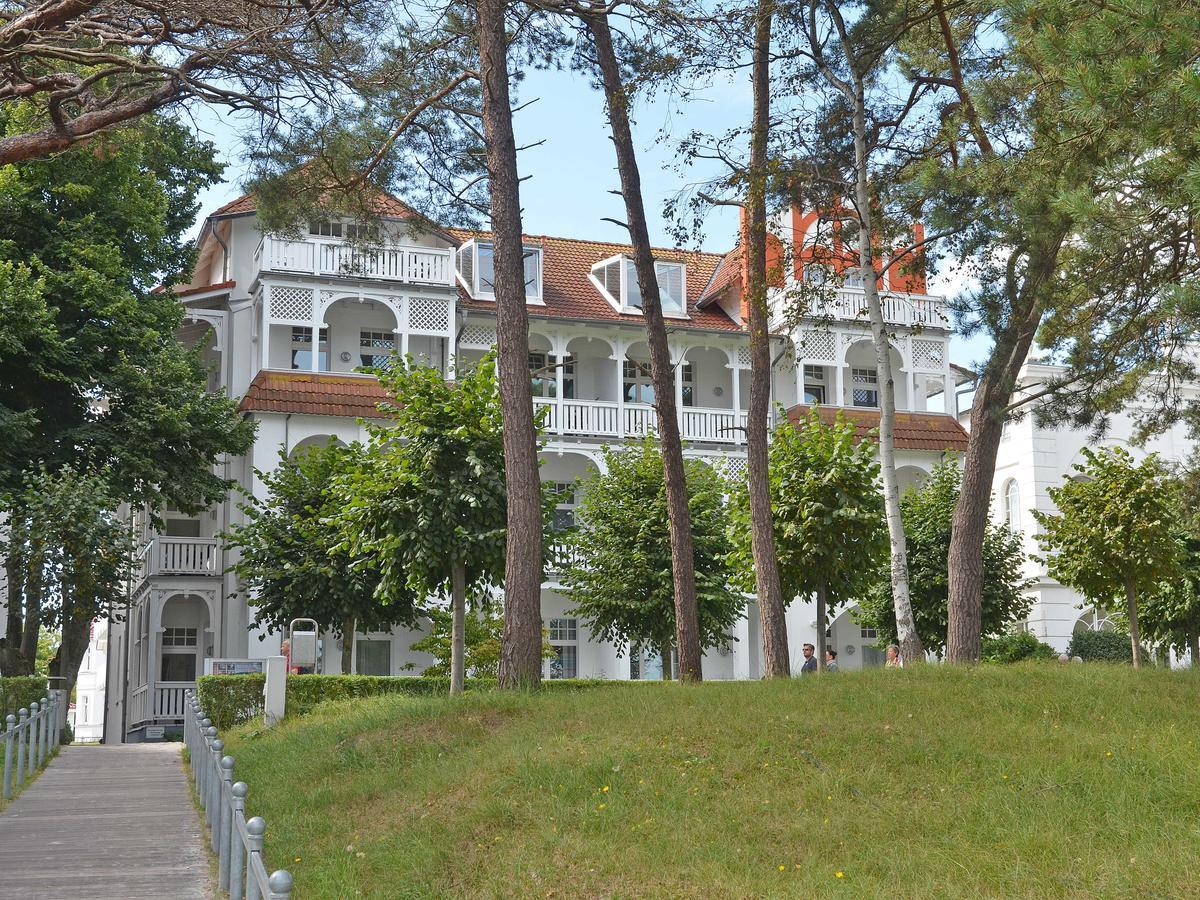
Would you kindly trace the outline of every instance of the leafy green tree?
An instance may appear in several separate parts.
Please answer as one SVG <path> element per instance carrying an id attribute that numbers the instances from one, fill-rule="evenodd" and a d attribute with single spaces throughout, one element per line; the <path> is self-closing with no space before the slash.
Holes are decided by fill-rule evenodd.
<path id="1" fill-rule="evenodd" d="M 1177 538 L 1177 515 L 1172 503 L 1172 486 L 1162 463 L 1153 453 L 1137 465 L 1128 450 L 1120 447 L 1097 452 L 1084 448 L 1085 462 L 1074 467 L 1079 476 L 1069 478 L 1059 487 L 1049 489 L 1049 497 L 1057 505 L 1058 513 L 1033 512 L 1043 532 L 1038 537 L 1051 577 L 1079 591 L 1100 607 L 1124 603 L 1134 667 L 1142 665 L 1142 652 L 1138 613 L 1139 596 L 1151 594 L 1159 583 L 1176 579 L 1180 573 L 1181 546 Z"/>
<path id="2" fill-rule="evenodd" d="M 670 678 L 670 652 L 676 629 L 671 546 L 668 527 L 669 507 L 666 494 L 661 454 L 654 438 L 647 436 L 640 443 L 617 450 L 606 448 L 603 452 L 605 469 L 584 481 L 572 542 L 574 552 L 562 577 L 575 611 L 601 640 L 654 647 L 662 653 L 664 678 Z M 724 479 L 702 460 L 688 459 L 686 467 L 697 592 L 700 647 L 716 647 L 729 639 L 729 631 L 743 611 L 745 601 L 730 585 Z"/>
<path id="3" fill-rule="evenodd" d="M 962 474 L 955 459 L 946 459 L 938 464 L 924 484 L 905 493 L 901 504 L 910 550 L 913 606 L 916 624 L 924 645 L 939 654 L 945 646 L 948 623 L 948 557 L 951 545 L 953 517 L 959 495 Z M 1022 576 L 1024 560 L 1020 537 L 1006 525 L 989 521 L 984 537 L 983 561 L 985 568 L 982 626 L 985 636 L 1000 636 L 1010 624 L 1028 616 L 1032 599 L 1024 593 L 1031 583 Z M 863 626 L 876 628 L 881 644 L 895 640 L 895 621 L 886 572 L 880 572 L 872 589 L 861 604 L 856 618 Z"/>
<path id="4" fill-rule="evenodd" d="M 6 431 L 0 455 L 0 490 L 5 518 L 19 531 L 33 519 L 27 487 L 43 473 L 76 482 L 100 474 L 113 508 L 122 503 L 198 511 L 225 497 L 229 485 L 214 464 L 223 455 L 244 453 L 253 441 L 253 425 L 240 417 L 231 399 L 207 392 L 207 370 L 198 350 L 186 348 L 175 338 L 184 313 L 171 295 L 153 288 L 190 267 L 194 252 L 185 236 L 195 217 L 197 192 L 220 178 L 211 145 L 196 140 L 181 123 L 150 117 L 140 127 L 96 139 L 88 148 L 0 168 L 0 424 Z M 0 642 L 0 670 L 14 674 L 32 671 L 41 619 L 41 575 L 25 563 L 63 548 L 28 546 L 10 539 L 5 564 L 8 579 L 7 632 Z M 11 106 L 0 111 L 0 134 L 20 130 Z M 83 657 L 64 633 L 68 670 Z"/>
<path id="5" fill-rule="evenodd" d="M 498 677 L 500 654 L 504 623 L 502 617 L 487 609 L 466 615 L 464 633 L 464 669 L 471 677 L 494 679 Z M 430 633 L 411 645 L 412 650 L 431 653 L 437 661 L 420 673 L 426 676 L 450 677 L 453 654 L 453 616 L 443 610 L 429 610 Z M 547 640 L 543 643 L 543 658 L 553 658 L 556 652 Z"/>
<path id="6" fill-rule="evenodd" d="M 857 600 L 870 588 L 880 559 L 886 556 L 887 541 L 875 448 L 869 441 L 855 442 L 855 427 L 840 414 L 832 425 L 826 425 L 815 409 L 802 422 L 777 429 L 770 445 L 769 468 L 773 529 L 784 597 L 815 596 L 817 607 L 817 667 L 824 669 L 828 613 L 839 605 Z M 733 493 L 731 519 L 732 566 L 739 586 L 748 591 L 754 588 L 752 534 L 747 487 L 739 482 Z"/>
<path id="7" fill-rule="evenodd" d="M 294 618 L 313 618 L 321 628 L 342 636 L 341 671 L 350 674 L 354 638 L 356 631 L 385 630 L 397 624 L 414 625 L 420 610 L 415 595 L 402 592 L 383 601 L 377 595 L 381 574 L 371 560 L 340 550 L 344 537 L 335 519 L 341 509 L 341 497 L 334 489 L 337 480 L 360 463 L 365 451 L 360 444 L 346 447 L 333 443 L 305 448 L 290 458 L 281 450 L 278 466 L 272 472 L 258 472 L 267 493 L 240 505 L 247 519 L 225 534 L 226 546 L 240 552 L 234 567 L 249 603 L 255 608 L 257 624 L 283 631 Z"/>
<path id="8" fill-rule="evenodd" d="M 405 595 L 449 597 L 452 621 L 451 695 L 461 694 L 465 677 L 466 601 L 486 607 L 491 590 L 503 583 L 507 543 L 504 432 L 494 357 L 489 355 L 476 367 L 459 371 L 457 382 L 448 383 L 436 369 L 408 364 L 379 373 L 381 382 L 397 399 L 381 408 L 391 423 L 371 427 L 371 440 L 364 462 L 340 480 L 342 514 L 337 518 L 354 553 L 370 559 L 381 573 L 379 595 L 386 600 Z M 548 508 L 548 498 L 542 498 L 543 516 Z"/>
<path id="9" fill-rule="evenodd" d="M 987 662 L 1004 663 L 1013 663 L 1028 660 L 1054 660 L 1060 655 L 1051 646 L 1044 643 L 1028 632 L 1019 632 L 985 639 L 982 644 L 982 659 Z"/>

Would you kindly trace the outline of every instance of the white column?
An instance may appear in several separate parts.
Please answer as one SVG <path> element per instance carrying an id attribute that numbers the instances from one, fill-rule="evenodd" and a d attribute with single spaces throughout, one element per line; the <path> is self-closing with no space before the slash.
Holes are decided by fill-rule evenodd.
<path id="1" fill-rule="evenodd" d="M 311 349 L 310 358 L 310 371 L 315 373 L 320 371 L 319 362 L 319 352 L 321 320 L 319 320 L 317 311 L 321 308 L 315 293 L 313 306 L 314 312 L 313 319 L 311 323 L 310 336 Z"/>
<path id="2" fill-rule="evenodd" d="M 271 287 L 267 287 L 264 291 L 261 304 L 260 319 L 260 332 L 259 337 L 260 345 L 261 369 L 267 369 L 269 362 L 270 326 L 268 314 Z"/>
<path id="3" fill-rule="evenodd" d="M 686 349 L 682 349 L 677 360 L 673 360 L 673 366 L 672 370 L 674 378 L 673 384 L 677 417 L 677 424 L 680 430 L 681 437 L 686 440 L 689 436 L 684 433 L 684 421 L 682 395 L 682 368 L 686 360 Z"/>
<path id="4" fill-rule="evenodd" d="M 907 409 L 914 411 L 917 409 L 915 394 L 915 374 L 910 368 L 905 374 L 907 387 Z"/>
<path id="5" fill-rule="evenodd" d="M 834 402 L 836 406 L 846 406 L 844 387 L 844 381 L 846 365 L 845 362 L 841 362 L 834 366 L 835 398 Z"/>
<path id="6" fill-rule="evenodd" d="M 564 367 L 566 362 L 566 352 L 567 340 L 560 334 L 553 337 L 552 344 L 556 388 L 555 395 L 555 414 L 556 430 L 561 434 L 565 432 L 564 423 L 563 396 L 565 377 Z"/>
<path id="7" fill-rule="evenodd" d="M 739 444 L 744 442 L 745 433 L 742 427 L 742 409 L 740 389 L 740 373 L 741 369 L 738 363 L 736 351 L 730 354 L 732 401 L 732 407 L 735 413 L 734 417 L 735 423 L 738 427 L 734 434 L 734 442 Z"/>
<path id="8" fill-rule="evenodd" d="M 617 436 L 622 439 L 625 435 L 623 376 L 623 367 L 626 348 L 625 341 L 619 337 L 615 339 L 615 347 L 614 358 L 616 362 L 617 412 Z"/>
<path id="9" fill-rule="evenodd" d="M 400 321 L 398 324 L 398 328 L 400 335 L 400 352 L 402 358 L 406 358 L 409 352 L 409 332 L 408 328 L 409 316 L 409 297 L 406 295 L 401 297 L 400 305 Z"/>
<path id="10" fill-rule="evenodd" d="M 457 375 L 457 347 L 455 341 L 457 332 L 456 317 L 457 313 L 456 298 L 452 295 L 448 302 L 449 306 L 448 319 L 448 327 L 446 347 L 447 356 L 446 363 L 446 375 L 449 380 L 455 380 Z M 450 271 L 453 272 L 453 264 Z"/>

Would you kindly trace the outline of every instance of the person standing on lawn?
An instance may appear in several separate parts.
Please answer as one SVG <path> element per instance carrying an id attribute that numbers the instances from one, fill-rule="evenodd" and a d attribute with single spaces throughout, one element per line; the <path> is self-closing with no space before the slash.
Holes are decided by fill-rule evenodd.
<path id="1" fill-rule="evenodd" d="M 886 667 L 903 668 L 903 659 L 901 658 L 898 645 L 892 644 L 888 646 L 886 651 L 887 657 L 885 664 Z"/>
<path id="2" fill-rule="evenodd" d="M 805 660 L 801 668 L 801 675 L 811 674 L 817 672 L 818 666 L 817 660 L 814 655 L 815 651 L 814 645 L 810 643 L 805 643 L 802 649 L 803 655 Z"/>
<path id="3" fill-rule="evenodd" d="M 838 672 L 837 651 L 831 648 L 827 648 L 826 653 L 826 663 L 825 668 L 827 672 Z"/>

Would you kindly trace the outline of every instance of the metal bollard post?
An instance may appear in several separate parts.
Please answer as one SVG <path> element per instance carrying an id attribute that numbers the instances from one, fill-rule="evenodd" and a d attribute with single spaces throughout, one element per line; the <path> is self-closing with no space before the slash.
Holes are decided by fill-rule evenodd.
<path id="1" fill-rule="evenodd" d="M 211 778 L 210 799 L 211 803 L 208 818 L 210 829 L 210 841 L 212 852 L 217 853 L 220 832 L 221 816 L 221 792 L 222 788 L 219 761 L 223 755 L 224 743 L 222 739 L 217 739 L 212 742 L 212 753 L 210 774 Z"/>
<path id="2" fill-rule="evenodd" d="M 36 700 L 29 705 L 29 744 L 27 764 L 30 778 L 34 774 L 40 763 L 39 757 L 40 753 L 40 728 L 41 722 L 38 716 L 40 708 Z"/>
<path id="3" fill-rule="evenodd" d="M 270 900 L 288 900 L 292 887 L 292 877 L 288 871 L 284 870 L 277 870 L 269 876 L 268 883 L 268 887 L 270 891 Z"/>
<path id="4" fill-rule="evenodd" d="M 24 786 L 26 774 L 25 757 L 25 746 L 26 740 L 25 735 L 28 713 L 27 709 L 22 708 L 18 710 L 19 720 L 16 737 L 17 743 L 17 786 Z"/>
<path id="5" fill-rule="evenodd" d="M 223 756 L 220 761 L 220 801 L 218 805 L 218 817 L 219 829 L 213 829 L 216 837 L 219 866 L 219 884 L 224 888 L 228 888 L 229 868 L 229 836 L 232 822 L 231 789 L 234 758 L 230 756 Z"/>
<path id="6" fill-rule="evenodd" d="M 2 795 L 3 799 L 11 799 L 13 786 L 13 747 L 15 740 L 16 718 L 13 714 L 8 714 L 5 719 L 6 727 L 4 735 L 4 753 L 3 774 Z"/>
<path id="7" fill-rule="evenodd" d="M 245 855 L 238 822 L 244 822 L 245 799 L 248 793 L 248 786 L 243 782 L 235 782 L 231 788 L 231 826 L 227 839 L 229 847 L 229 882 L 223 885 L 229 893 L 230 900 L 244 900 Z"/>
<path id="8" fill-rule="evenodd" d="M 41 714 L 41 719 L 39 722 L 39 767 L 44 767 L 48 758 L 49 740 L 49 735 L 48 726 L 50 719 L 50 701 L 49 697 L 44 697 L 40 706 Z"/>
<path id="9" fill-rule="evenodd" d="M 257 880 L 254 876 L 254 863 L 256 858 L 260 858 L 263 847 L 263 837 L 266 828 L 265 821 L 260 817 L 256 816 L 247 821 L 246 826 L 247 859 L 246 900 L 264 900 L 260 894 Z"/>
<path id="10" fill-rule="evenodd" d="M 198 773 L 198 787 L 200 794 L 202 807 L 206 803 L 208 786 L 208 770 L 207 763 L 209 756 L 209 747 L 216 734 L 216 730 L 210 719 L 204 718 L 201 723 L 201 739 L 198 746 L 198 754 L 201 758 L 197 761 Z"/>

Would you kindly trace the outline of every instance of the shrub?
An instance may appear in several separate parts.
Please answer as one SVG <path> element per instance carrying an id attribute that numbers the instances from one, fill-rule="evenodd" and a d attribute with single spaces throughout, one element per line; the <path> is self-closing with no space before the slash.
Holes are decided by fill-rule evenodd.
<path id="1" fill-rule="evenodd" d="M 1068 654 L 1073 657 L 1077 656 L 1086 661 L 1110 662 L 1132 664 L 1132 647 L 1128 633 L 1121 631 L 1108 631 L 1090 630 L 1074 633 L 1068 648 Z"/>
<path id="2" fill-rule="evenodd" d="M 10 713 L 15 714 L 19 708 L 26 708 L 33 702 L 40 702 L 48 693 L 48 680 L 43 676 L 11 676 L 9 677 L 0 677 L 0 730 L 3 730 L 3 717 Z"/>
<path id="3" fill-rule="evenodd" d="M 1013 663 L 1025 660 L 1052 660 L 1058 658 L 1058 653 L 1050 646 L 1040 641 L 1031 634 L 1024 632 L 983 639 L 981 650 L 981 656 L 984 661 L 996 663 Z"/>
<path id="4" fill-rule="evenodd" d="M 449 693 L 449 677 L 330 675 L 288 675 L 286 694 L 286 712 L 288 716 L 308 714 L 319 703 L 390 694 L 404 694 L 416 696 L 439 696 Z M 265 676 L 261 674 L 205 676 L 197 680 L 198 697 L 205 712 L 220 732 L 262 715 Z M 601 682 L 565 679 L 544 682 L 543 687 L 558 690 L 586 687 Z M 489 679 L 466 679 L 466 689 L 485 690 L 494 688 L 496 681 Z"/>

